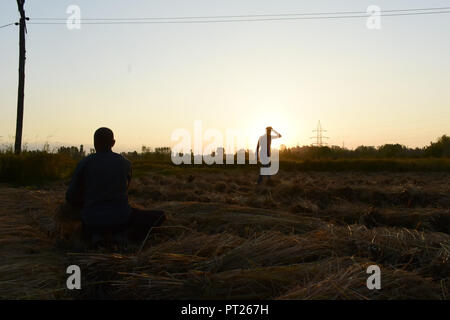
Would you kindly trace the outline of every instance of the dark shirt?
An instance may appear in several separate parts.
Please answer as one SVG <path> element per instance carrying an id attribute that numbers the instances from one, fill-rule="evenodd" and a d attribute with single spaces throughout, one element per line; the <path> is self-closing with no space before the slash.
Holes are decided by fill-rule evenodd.
<path id="1" fill-rule="evenodd" d="M 131 208 L 128 203 L 128 196 L 127 191 L 129 183 L 131 179 L 131 164 L 127 159 L 120 155 L 111 151 L 99 152 L 86 157 L 78 163 L 66 194 L 66 199 L 71 205 L 81 208 L 82 220 L 86 225 L 96 227 L 105 227 L 122 225 L 128 223 L 131 212 Z"/>

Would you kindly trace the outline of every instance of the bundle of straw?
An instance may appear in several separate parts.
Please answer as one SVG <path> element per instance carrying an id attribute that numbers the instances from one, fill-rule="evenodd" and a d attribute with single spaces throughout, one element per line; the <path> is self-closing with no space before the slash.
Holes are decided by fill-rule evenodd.
<path id="1" fill-rule="evenodd" d="M 379 299 L 383 300 L 390 299 L 398 300 L 405 299 L 440 299 L 444 298 L 440 286 L 428 278 L 423 278 L 415 273 L 401 270 L 395 270 L 381 266 L 381 290 L 367 288 L 367 279 L 369 275 L 366 272 L 368 266 L 376 263 L 370 262 L 349 266 L 346 271 L 331 274 L 323 280 L 316 283 L 312 282 L 305 286 L 299 286 L 278 297 L 278 299 Z"/>

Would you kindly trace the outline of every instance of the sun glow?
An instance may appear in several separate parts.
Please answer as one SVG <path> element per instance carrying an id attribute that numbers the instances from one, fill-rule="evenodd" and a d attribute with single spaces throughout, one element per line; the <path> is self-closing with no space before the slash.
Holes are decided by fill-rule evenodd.
<path id="1" fill-rule="evenodd" d="M 292 137 L 290 137 L 292 133 L 290 122 L 284 115 L 278 113 L 273 109 L 268 113 L 262 112 L 260 116 L 251 123 L 249 133 L 249 143 L 254 142 L 255 146 L 256 146 L 258 138 L 265 133 L 266 127 L 270 126 L 282 135 L 282 139 L 273 139 L 272 146 L 277 148 L 282 144 L 288 144 Z"/>

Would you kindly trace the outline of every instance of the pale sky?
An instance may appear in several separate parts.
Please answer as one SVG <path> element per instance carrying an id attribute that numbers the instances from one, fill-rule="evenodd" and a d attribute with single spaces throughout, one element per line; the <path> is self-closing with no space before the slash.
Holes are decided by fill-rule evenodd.
<path id="1" fill-rule="evenodd" d="M 217 129 L 225 134 L 226 129 L 243 130 L 253 144 L 267 125 L 271 125 L 284 136 L 279 142 L 289 146 L 311 144 L 316 123 L 320 119 L 331 144 L 353 148 L 359 145 L 380 145 L 386 143 L 400 143 L 413 147 L 426 145 L 443 134 L 450 134 L 450 14 L 399 17 L 381 17 L 381 30 L 368 30 L 365 18 L 352 19 L 308 20 L 197 24 L 99 25 L 82 25 L 81 30 L 68 30 L 65 25 L 28 25 L 25 98 L 24 141 L 30 145 L 42 143 L 91 146 L 94 129 L 103 126 L 109 127 L 116 133 L 116 151 L 140 150 L 141 146 L 173 146 L 170 133 L 182 127 L 193 132 L 194 120 L 201 120 L 205 129 Z M 376 1 L 212 0 L 110 0 L 106 1 L 94 0 L 26 0 L 25 8 L 28 17 L 67 17 L 66 10 L 69 5 L 79 5 L 82 18 L 114 18 L 273 14 L 342 11 L 365 11 L 369 5 L 376 5 L 385 10 L 450 6 L 450 1 Z M 18 26 L 0 28 L 0 145 L 14 141 L 17 102 Z M 16 21 L 18 16 L 16 0 L 1 0 L 0 5 L 0 25 Z"/>

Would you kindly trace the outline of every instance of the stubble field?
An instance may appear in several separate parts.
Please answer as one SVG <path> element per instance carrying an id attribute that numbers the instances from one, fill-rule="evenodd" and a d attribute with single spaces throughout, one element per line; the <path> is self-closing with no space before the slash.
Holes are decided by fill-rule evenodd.
<path id="1" fill-rule="evenodd" d="M 283 171 L 260 185 L 255 185 L 258 171 L 246 169 L 201 169 L 188 168 L 169 171 L 152 169 L 133 180 L 129 191 L 130 203 L 141 208 L 166 210 L 168 218 L 163 226 L 152 229 L 145 243 L 130 243 L 127 249 L 112 247 L 90 250 L 81 239 L 80 225 L 74 214 L 63 205 L 66 182 L 60 181 L 44 187 L 28 188 L 4 185 L 0 187 L 0 294 L 0 298 L 53 299 L 367 299 L 450 299 L 450 173 L 440 172 L 415 173 L 311 172 Z M 82 275 L 82 290 L 66 289 L 66 267 L 72 264 L 80 265 Z M 378 265 L 381 270 L 381 290 L 369 290 L 366 285 L 368 265 Z"/>

